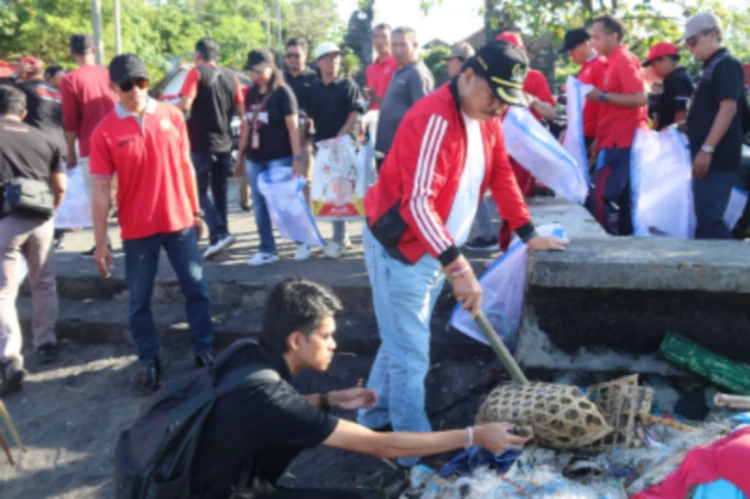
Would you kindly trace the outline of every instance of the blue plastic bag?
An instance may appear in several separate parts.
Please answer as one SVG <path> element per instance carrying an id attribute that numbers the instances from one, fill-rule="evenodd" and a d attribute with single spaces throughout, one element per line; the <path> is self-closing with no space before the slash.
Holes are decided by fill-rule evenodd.
<path id="1" fill-rule="evenodd" d="M 264 196 L 272 222 L 282 238 L 314 246 L 324 246 L 325 244 L 309 208 L 301 192 L 306 183 L 304 179 L 292 176 L 291 169 L 285 168 L 276 168 L 262 173 L 259 177 L 258 184 L 260 192 Z"/>

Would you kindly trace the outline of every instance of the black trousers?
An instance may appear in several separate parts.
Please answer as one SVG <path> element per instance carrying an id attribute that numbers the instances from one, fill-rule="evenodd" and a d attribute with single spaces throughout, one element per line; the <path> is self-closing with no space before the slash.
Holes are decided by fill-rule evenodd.
<path id="1" fill-rule="evenodd" d="M 362 497 L 358 492 L 329 489 L 301 489 L 297 488 L 291 489 L 280 489 L 274 491 L 263 493 L 259 495 L 255 495 L 253 499 L 362 499 Z"/>

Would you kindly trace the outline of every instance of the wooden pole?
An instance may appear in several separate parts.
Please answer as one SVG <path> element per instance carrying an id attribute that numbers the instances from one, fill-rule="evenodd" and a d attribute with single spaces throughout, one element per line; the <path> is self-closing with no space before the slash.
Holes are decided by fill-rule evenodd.
<path id="1" fill-rule="evenodd" d="M 104 57 L 104 52 L 102 28 L 101 13 L 101 0 L 91 0 L 91 10 L 94 41 L 96 52 L 96 63 L 99 65 L 103 65 Z"/>

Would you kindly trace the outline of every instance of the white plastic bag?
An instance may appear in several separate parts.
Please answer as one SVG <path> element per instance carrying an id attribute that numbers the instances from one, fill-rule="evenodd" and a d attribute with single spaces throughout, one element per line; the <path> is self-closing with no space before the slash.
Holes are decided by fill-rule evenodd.
<path id="1" fill-rule="evenodd" d="M 55 228 L 60 229 L 88 228 L 93 226 L 92 219 L 92 209 L 90 197 L 85 187 L 83 173 L 80 167 L 77 167 L 67 170 L 67 186 L 65 195 L 62 202 L 56 211 L 55 218 Z"/>
<path id="2" fill-rule="evenodd" d="M 639 236 L 656 236 L 681 239 L 689 239 L 693 237 L 693 227 L 694 207 L 692 189 L 692 164 L 687 142 L 674 126 L 658 132 L 642 129 L 637 130 L 631 152 L 631 183 L 634 235 Z"/>
<path id="3" fill-rule="evenodd" d="M 570 200 L 583 204 L 588 192 L 588 183 L 576 161 L 571 156 L 554 137 L 531 113 L 528 109 L 518 106 L 511 106 L 503 120 L 503 128 L 508 154 L 512 157 L 536 179 L 560 195 Z"/>
<path id="4" fill-rule="evenodd" d="M 363 199 L 366 190 L 364 169 L 362 164 L 358 159 L 350 136 L 344 136 L 316 143 L 317 149 L 312 178 L 311 193 L 312 213 L 316 218 L 326 220 L 347 220 L 360 219 L 364 217 Z"/>
<path id="5" fill-rule="evenodd" d="M 325 246 L 324 241 L 318 230 L 314 219 L 301 192 L 306 182 L 301 178 L 293 176 L 289 168 L 276 168 L 262 173 L 259 177 L 258 182 L 260 193 L 264 196 L 272 222 L 282 238 L 287 239 L 314 246 Z"/>
<path id="6" fill-rule="evenodd" d="M 565 86 L 567 103 L 566 111 L 567 117 L 567 126 L 563 143 L 563 148 L 567 151 L 577 164 L 587 184 L 590 185 L 588 158 L 585 141 L 583 125 L 583 109 L 586 101 L 585 96 L 594 89 L 593 85 L 584 84 L 576 78 L 572 76 L 568 76 Z"/>
<path id="7" fill-rule="evenodd" d="M 516 237 L 509 249 L 489 267 L 479 280 L 483 293 L 481 310 L 507 347 L 512 351 L 515 350 L 519 330 L 521 325 L 526 279 L 527 246 Z M 484 344 L 489 344 L 469 313 L 458 304 L 451 315 L 450 325 L 462 333 Z M 536 228 L 539 235 L 551 236 L 561 240 L 567 240 L 567 234 L 559 224 L 548 224 Z"/>
<path id="8" fill-rule="evenodd" d="M 735 228 L 742 215 L 748 200 L 748 192 L 737 187 L 733 187 L 723 218 L 731 232 Z"/>

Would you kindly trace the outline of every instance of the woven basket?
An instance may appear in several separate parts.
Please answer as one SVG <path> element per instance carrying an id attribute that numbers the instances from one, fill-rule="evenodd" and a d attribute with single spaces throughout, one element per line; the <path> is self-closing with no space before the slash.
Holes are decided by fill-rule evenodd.
<path id="1" fill-rule="evenodd" d="M 638 387 L 638 375 L 634 374 L 608 382 L 591 386 L 587 390 L 587 397 L 594 402 L 608 423 L 614 428 L 613 432 L 582 450 L 597 452 L 609 450 L 616 447 L 625 448 L 636 448 L 642 446 L 645 430 L 637 415 L 641 413 L 649 413 L 653 402 L 654 394 L 653 389 Z"/>
<path id="2" fill-rule="evenodd" d="M 531 383 L 523 385 L 501 385 L 493 390 L 481 406 L 476 419 L 477 424 L 492 422 L 509 422 L 533 427 L 535 438 L 542 444 L 556 449 L 577 449 L 590 445 L 611 433 L 613 429 L 606 421 L 596 406 L 576 387 L 546 383 Z"/>

